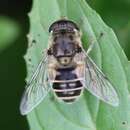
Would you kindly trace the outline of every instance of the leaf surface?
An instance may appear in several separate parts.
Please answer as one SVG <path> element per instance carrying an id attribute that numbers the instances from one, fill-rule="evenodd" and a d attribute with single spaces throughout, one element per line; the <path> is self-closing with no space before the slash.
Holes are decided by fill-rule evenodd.
<path id="1" fill-rule="evenodd" d="M 121 48 L 115 35 L 111 28 L 106 25 L 95 11 L 90 8 L 84 0 L 38 0 L 34 0 L 32 10 L 29 15 L 30 19 L 30 32 L 28 35 L 28 50 L 25 56 L 26 61 L 27 65 L 27 71 L 28 73 L 27 78 L 27 82 L 35 70 L 42 56 L 43 50 L 47 47 L 48 43 L 48 36 L 49 38 L 48 28 L 53 22 L 60 19 L 65 16 L 69 19 L 74 21 L 78 24 L 82 31 L 83 35 L 82 39 L 84 48 L 87 49 L 88 45 L 94 40 L 95 41 L 95 45 L 90 55 L 94 61 L 102 70 L 106 74 L 108 78 L 112 83 L 117 91 L 120 101 L 119 107 L 113 107 L 99 100 L 87 91 L 85 91 L 82 97 L 76 102 L 70 105 L 63 104 L 51 99 L 51 94 L 49 94 L 43 102 L 27 116 L 30 127 L 31 130 L 86 130 L 130 130 L 130 97 L 129 93 L 130 87 L 130 65 L 122 49 Z M 103 34 L 102 39 L 98 39 L 98 38 L 102 32 Z"/>

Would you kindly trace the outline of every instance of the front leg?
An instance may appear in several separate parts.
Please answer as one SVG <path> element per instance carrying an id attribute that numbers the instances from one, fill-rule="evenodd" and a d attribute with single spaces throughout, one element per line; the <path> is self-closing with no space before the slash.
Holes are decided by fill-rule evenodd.
<path id="1" fill-rule="evenodd" d="M 88 49 L 86 53 L 88 55 L 90 53 L 94 46 L 96 42 L 95 40 L 91 40 L 90 44 L 89 45 Z M 100 33 L 100 35 L 97 39 L 98 42 L 103 35 L 103 33 Z"/>
<path id="2" fill-rule="evenodd" d="M 93 48 L 95 44 L 95 43 L 94 39 L 93 42 L 92 40 L 89 46 L 86 53 L 88 55 L 91 51 Z"/>

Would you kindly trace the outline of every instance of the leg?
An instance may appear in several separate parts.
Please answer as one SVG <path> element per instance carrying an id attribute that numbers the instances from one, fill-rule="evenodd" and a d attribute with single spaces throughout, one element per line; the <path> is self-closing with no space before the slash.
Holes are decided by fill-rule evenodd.
<path id="1" fill-rule="evenodd" d="M 95 42 L 96 41 L 92 41 L 90 44 L 86 53 L 88 55 L 90 53 L 94 46 Z"/>
<path id="2" fill-rule="evenodd" d="M 88 55 L 91 51 L 93 48 L 96 41 L 94 40 L 92 40 L 90 44 L 86 53 Z M 100 33 L 100 35 L 97 39 L 98 42 L 103 35 L 103 33 Z"/>

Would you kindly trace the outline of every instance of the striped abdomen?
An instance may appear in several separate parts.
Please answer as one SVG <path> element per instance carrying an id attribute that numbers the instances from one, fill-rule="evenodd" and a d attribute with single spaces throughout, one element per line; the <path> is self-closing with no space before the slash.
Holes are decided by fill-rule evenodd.
<path id="1" fill-rule="evenodd" d="M 72 67 L 70 68 L 63 68 L 57 69 L 57 73 L 58 71 L 59 73 L 60 74 L 56 75 L 55 80 L 53 84 L 53 89 L 59 99 L 61 99 L 66 102 L 72 102 L 76 100 L 77 98 L 78 97 L 79 97 L 83 88 L 83 86 L 80 80 L 74 72 L 74 69 L 76 68 Z"/>

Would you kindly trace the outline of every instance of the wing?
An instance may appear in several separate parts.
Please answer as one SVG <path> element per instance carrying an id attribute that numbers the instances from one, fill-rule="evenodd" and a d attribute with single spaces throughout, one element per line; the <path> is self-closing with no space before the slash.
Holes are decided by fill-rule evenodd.
<path id="1" fill-rule="evenodd" d="M 45 57 L 47 58 L 43 58 L 37 68 L 31 79 L 27 85 L 23 94 L 23 95 L 20 106 L 20 111 L 22 115 L 26 115 L 27 114 L 31 111 L 44 99 L 51 88 L 50 83 L 49 85 L 47 81 L 46 83 L 48 77 L 47 68 L 47 59 L 49 58 Z"/>
<path id="2" fill-rule="evenodd" d="M 88 55 L 86 55 L 86 69 L 85 76 L 86 74 L 85 79 L 86 77 L 85 81 L 85 85 L 87 85 L 84 87 L 94 95 L 105 102 L 113 106 L 117 106 L 119 105 L 119 101 L 118 96 L 114 88 L 110 82 L 107 78 L 101 71 Z"/>

